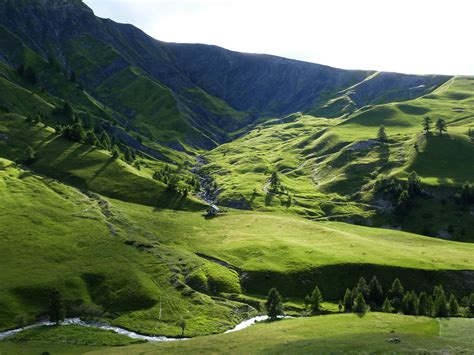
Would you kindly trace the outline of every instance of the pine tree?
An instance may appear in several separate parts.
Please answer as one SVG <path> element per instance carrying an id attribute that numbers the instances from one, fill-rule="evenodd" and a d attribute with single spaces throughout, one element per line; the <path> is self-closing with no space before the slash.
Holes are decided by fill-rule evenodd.
<path id="1" fill-rule="evenodd" d="M 181 332 L 181 336 L 184 336 L 184 332 L 186 328 L 187 324 L 185 319 L 181 317 L 179 321 L 178 320 L 178 325 L 181 329 L 182 333 Z"/>
<path id="2" fill-rule="evenodd" d="M 356 293 L 357 293 L 361 292 L 364 297 L 364 299 L 368 299 L 370 290 L 366 280 L 364 277 L 360 277 L 357 284 L 356 289 L 355 287 Z M 356 295 L 357 297 L 357 294 Z"/>
<path id="3" fill-rule="evenodd" d="M 397 312 L 401 310 L 403 295 L 404 297 L 404 289 L 399 279 L 397 277 L 392 284 L 391 288 L 390 288 L 389 292 L 394 310 Z"/>
<path id="4" fill-rule="evenodd" d="M 118 146 L 114 144 L 112 148 L 112 155 L 113 159 L 118 159 L 120 156 L 120 150 Z"/>
<path id="5" fill-rule="evenodd" d="M 132 152 L 128 146 L 125 149 L 124 154 L 124 158 L 126 162 L 131 163 L 132 163 L 134 159 L 133 156 Z"/>
<path id="6" fill-rule="evenodd" d="M 459 305 L 457 299 L 455 295 L 451 293 L 448 303 L 449 305 L 449 314 L 452 318 L 453 317 L 457 316 L 459 309 Z"/>
<path id="7" fill-rule="evenodd" d="M 435 126 L 436 124 L 436 129 L 438 130 L 440 135 L 444 134 L 443 133 L 443 132 L 447 132 L 447 127 L 446 122 L 442 119 L 441 118 L 437 120 Z"/>
<path id="8" fill-rule="evenodd" d="M 277 172 L 273 171 L 270 180 L 270 185 L 272 191 L 277 192 L 279 191 L 281 187 L 281 183 L 279 178 Z"/>
<path id="9" fill-rule="evenodd" d="M 321 293 L 318 287 L 316 286 L 311 295 L 310 300 L 311 309 L 314 314 L 319 313 L 321 309 L 321 303 L 323 302 L 323 298 Z"/>
<path id="10" fill-rule="evenodd" d="M 380 307 L 381 306 L 384 299 L 383 296 L 383 290 L 376 276 L 375 277 L 374 275 L 369 284 L 369 294 L 368 301 L 373 304 Z"/>
<path id="11" fill-rule="evenodd" d="M 421 185 L 421 179 L 420 179 L 415 171 L 414 171 L 409 174 L 407 182 L 407 188 L 409 195 L 413 197 L 413 196 L 422 195 L 423 191 Z"/>
<path id="12" fill-rule="evenodd" d="M 416 294 L 413 290 L 413 292 L 407 291 L 404 296 L 402 302 L 402 309 L 404 314 L 409 315 L 417 315 L 418 311 L 418 299 Z"/>
<path id="13" fill-rule="evenodd" d="M 422 316 L 430 316 L 431 314 L 431 306 L 429 306 L 428 301 L 428 297 L 426 293 L 427 292 L 421 292 L 419 296 L 418 307 L 418 314 Z"/>
<path id="14" fill-rule="evenodd" d="M 346 289 L 343 301 L 344 305 L 344 311 L 346 312 L 350 312 L 352 309 L 352 301 L 353 303 L 352 296 L 352 292 L 350 289 Z"/>
<path id="15" fill-rule="evenodd" d="M 437 287 L 437 290 L 435 287 L 434 296 L 434 312 L 433 312 L 436 317 L 447 317 L 449 313 L 448 308 L 446 296 L 444 290 L 441 285 Z"/>
<path id="16" fill-rule="evenodd" d="M 94 132 L 90 130 L 86 132 L 85 143 L 92 146 L 98 146 L 98 140 Z"/>
<path id="17" fill-rule="evenodd" d="M 388 137 L 385 131 L 385 127 L 383 125 L 381 126 L 380 127 L 378 131 L 377 138 L 377 139 L 379 142 L 384 143 L 388 141 Z"/>
<path id="18" fill-rule="evenodd" d="M 425 130 L 425 134 L 429 134 L 430 133 L 432 120 L 428 117 L 424 117 L 423 126 L 424 132 Z"/>
<path id="19" fill-rule="evenodd" d="M 353 311 L 356 313 L 362 314 L 366 312 L 367 310 L 367 306 L 363 295 L 360 291 L 354 301 L 353 307 Z"/>
<path id="20" fill-rule="evenodd" d="M 268 316 L 271 321 L 276 320 L 278 316 L 283 315 L 283 306 L 282 299 L 276 288 L 272 288 L 269 292 L 267 300 L 265 304 L 265 306 Z"/>
<path id="21" fill-rule="evenodd" d="M 382 306 L 382 311 L 386 313 L 391 313 L 393 312 L 393 308 L 391 303 L 389 299 L 387 298 L 385 298 L 385 300 Z"/>
<path id="22" fill-rule="evenodd" d="M 51 322 L 56 322 L 54 323 L 59 324 L 59 322 L 64 320 L 65 316 L 65 310 L 63 302 L 61 293 L 57 290 L 55 289 L 51 291 L 50 296 L 49 313 L 48 311 L 49 317 Z"/>
<path id="23" fill-rule="evenodd" d="M 431 295 L 428 297 L 427 304 L 427 316 L 432 316 L 434 313 L 434 301 L 432 296 Z"/>
<path id="24" fill-rule="evenodd" d="M 34 149 L 29 145 L 28 145 L 25 150 L 24 156 L 25 154 L 25 158 L 24 160 L 26 164 L 31 164 L 36 158 L 36 153 Z"/>

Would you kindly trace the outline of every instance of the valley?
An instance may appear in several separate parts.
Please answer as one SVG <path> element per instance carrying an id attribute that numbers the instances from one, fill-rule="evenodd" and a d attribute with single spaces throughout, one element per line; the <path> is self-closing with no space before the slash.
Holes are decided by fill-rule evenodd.
<path id="1" fill-rule="evenodd" d="M 59 325 L 31 328 L 0 341 L 0 354 L 49 352 L 54 353 L 204 353 L 411 352 L 472 352 L 474 305 L 474 78 L 469 76 L 417 75 L 339 69 L 272 56 L 232 52 L 216 46 L 170 43 L 154 40 L 136 27 L 97 17 L 81 0 L 0 0 L 0 311 L 0 332 L 48 320 Z M 193 339 L 165 343 L 140 341 L 102 329 L 59 324 L 66 317 L 107 324 L 143 335 Z M 278 312 L 293 318 L 261 322 L 238 332 L 222 334 L 249 318 L 269 313 L 268 301 L 274 288 L 277 292 Z M 32 23 L 41 31 L 31 31 Z"/>

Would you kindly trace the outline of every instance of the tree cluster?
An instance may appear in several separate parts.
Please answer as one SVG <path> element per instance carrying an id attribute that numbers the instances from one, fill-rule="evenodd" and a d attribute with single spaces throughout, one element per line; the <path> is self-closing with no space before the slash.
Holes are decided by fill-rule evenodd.
<path id="1" fill-rule="evenodd" d="M 421 180 L 414 170 L 408 177 L 406 184 L 397 183 L 394 179 L 382 179 L 377 181 L 375 185 L 375 190 L 384 194 L 395 204 L 395 212 L 400 215 L 405 215 L 413 205 L 413 200 L 417 197 L 423 197 L 425 193 L 422 187 Z"/>
<path id="2" fill-rule="evenodd" d="M 442 136 L 443 132 L 447 132 L 447 125 L 445 120 L 441 118 L 439 118 L 435 123 L 435 127 L 436 129 L 439 133 Z M 425 134 L 431 134 L 432 125 L 432 121 L 430 117 L 424 117 L 423 123 L 422 124 Z"/>
<path id="3" fill-rule="evenodd" d="M 433 293 L 429 295 L 423 291 L 418 294 L 412 290 L 405 290 L 402 284 L 398 278 L 394 280 L 389 290 L 385 294 L 375 275 L 369 283 L 361 276 L 355 288 L 346 290 L 343 301 L 339 303 L 344 304 L 344 310 L 347 312 L 364 313 L 368 304 L 371 310 L 376 310 L 388 313 L 402 313 L 408 315 L 419 315 L 433 317 L 456 317 L 461 315 L 462 311 L 456 296 L 452 292 L 448 298 L 442 286 L 439 285 L 434 288 Z M 464 314 L 469 316 L 474 314 L 474 293 L 466 297 L 461 302 L 465 309 Z"/>

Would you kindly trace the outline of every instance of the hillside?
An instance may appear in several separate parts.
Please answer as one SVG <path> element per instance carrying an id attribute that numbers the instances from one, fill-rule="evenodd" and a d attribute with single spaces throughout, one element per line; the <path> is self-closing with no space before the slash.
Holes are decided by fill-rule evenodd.
<path id="1" fill-rule="evenodd" d="M 202 168 L 216 180 L 219 192 L 217 201 L 223 205 L 265 211 L 281 211 L 297 213 L 312 219 L 333 219 L 382 226 L 389 226 L 427 235 L 465 241 L 474 241 L 472 209 L 460 204 L 457 197 L 463 184 L 474 176 L 474 165 L 469 163 L 474 153 L 474 145 L 468 131 L 474 129 L 473 102 L 474 88 L 472 78 L 455 77 L 429 95 L 402 103 L 394 103 L 364 107 L 343 120 L 322 118 L 298 114 L 268 121 L 235 141 L 221 146 L 206 154 L 208 164 Z M 384 179 L 392 179 L 403 186 L 412 170 L 417 172 L 426 191 L 425 198 L 417 198 L 406 216 L 393 215 L 396 201 L 392 197 L 377 190 Z M 277 192 L 271 191 L 270 180 L 272 172 L 277 172 L 282 189 Z M 434 122 L 441 118 L 447 123 L 447 134 L 440 135 L 434 128 Z M 377 140 L 377 130 L 384 125 L 389 141 L 381 145 Z M 429 135 L 423 133 L 423 119 L 429 116 L 433 119 L 432 129 Z"/>
<path id="2" fill-rule="evenodd" d="M 465 76 L 421 75 L 341 69 L 262 54 L 241 53 L 210 45 L 169 43 L 154 39 L 136 27 L 97 17 L 81 0 L 0 0 L 0 260 L 0 354 L 22 352 L 121 353 L 163 352 L 292 353 L 350 351 L 385 352 L 471 352 L 474 345 L 467 335 L 473 333 L 474 265 L 474 78 Z M 221 334 L 252 317 L 267 313 L 265 302 L 272 288 L 278 289 L 286 313 L 297 318 L 259 324 L 239 332 Z M 196 338 L 164 344 L 139 344 L 156 336 Z M 361 298 L 368 306 L 358 316 L 343 313 L 354 311 Z M 317 298 L 316 285 L 322 294 L 321 307 L 310 309 L 309 304 Z M 75 324 L 45 325 L 41 321 L 55 318 Z M 422 292 L 427 292 L 425 312 L 418 311 Z M 23 328 L 26 324 L 35 325 L 4 338 L 6 330 Z M 116 335 L 107 325 L 121 328 Z M 395 334 L 402 342 L 387 341 Z M 138 340 L 125 335 L 135 331 Z"/>
<path id="3" fill-rule="evenodd" d="M 210 148 L 229 140 L 230 133 L 251 125 L 261 117 L 285 115 L 297 111 L 324 112 L 333 118 L 348 113 L 368 104 L 411 99 L 430 92 L 450 78 L 445 76 L 421 76 L 344 70 L 272 56 L 237 53 L 213 46 L 167 43 L 155 40 L 131 25 L 118 24 L 110 20 L 97 18 L 82 1 L 44 0 L 1 0 L 0 23 L 3 39 L 0 45 L 0 60 L 13 68 L 24 65 L 40 70 L 43 61 L 48 61 L 82 85 L 94 99 L 111 108 L 112 116 L 123 126 L 173 147 L 184 145 L 203 148 Z M 49 77 L 40 75 L 40 84 L 50 92 L 60 95 L 51 85 Z M 153 96 L 147 96 L 151 89 Z M 33 25 L 37 30 L 31 31 Z"/>

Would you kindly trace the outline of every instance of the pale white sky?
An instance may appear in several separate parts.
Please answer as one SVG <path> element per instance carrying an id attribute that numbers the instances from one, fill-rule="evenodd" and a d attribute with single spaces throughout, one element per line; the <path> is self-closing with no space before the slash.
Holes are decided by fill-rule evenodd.
<path id="1" fill-rule="evenodd" d="M 213 44 L 237 51 L 271 54 L 348 69 L 366 69 L 392 71 L 408 73 L 474 74 L 474 0 L 468 0 L 243 0 L 84 0 L 94 11 L 96 15 L 137 26 L 156 39 L 173 42 Z"/>

